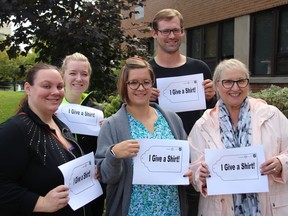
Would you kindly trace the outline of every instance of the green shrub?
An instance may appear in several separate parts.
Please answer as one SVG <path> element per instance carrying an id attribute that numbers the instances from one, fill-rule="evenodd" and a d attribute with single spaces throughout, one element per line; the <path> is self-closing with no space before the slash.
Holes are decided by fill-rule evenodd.
<path id="1" fill-rule="evenodd" d="M 262 90 L 258 92 L 254 93 L 251 92 L 250 95 L 251 96 L 255 98 L 260 98 L 264 100 L 269 104 L 276 106 L 287 118 L 288 116 L 288 88 L 286 87 L 283 88 L 275 85 L 271 85 L 270 87 Z"/>
<path id="2" fill-rule="evenodd" d="M 109 96 L 107 101 L 105 101 L 100 104 L 99 104 L 102 108 L 103 106 L 104 113 L 104 117 L 106 118 L 117 112 L 120 107 L 121 103 L 121 101 L 119 95 L 114 96 L 112 95 L 110 96 Z"/>

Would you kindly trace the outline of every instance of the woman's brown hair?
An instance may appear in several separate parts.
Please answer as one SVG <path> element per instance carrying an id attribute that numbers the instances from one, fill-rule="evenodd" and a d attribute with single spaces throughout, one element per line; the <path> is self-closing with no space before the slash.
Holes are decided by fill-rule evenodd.
<path id="1" fill-rule="evenodd" d="M 127 89 L 127 85 L 128 77 L 130 70 L 134 69 L 143 68 L 147 68 L 149 71 L 151 79 L 153 84 L 155 83 L 155 75 L 151 66 L 148 62 L 140 58 L 136 57 L 130 57 L 132 58 L 128 58 L 125 62 L 125 64 L 122 68 L 118 79 L 118 92 L 120 97 L 123 102 L 125 102 L 129 103 L 128 93 Z"/>

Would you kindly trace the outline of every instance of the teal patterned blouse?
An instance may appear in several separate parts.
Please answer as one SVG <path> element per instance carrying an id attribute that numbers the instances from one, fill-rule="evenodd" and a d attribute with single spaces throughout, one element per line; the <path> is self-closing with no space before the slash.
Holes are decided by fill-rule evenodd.
<path id="1" fill-rule="evenodd" d="M 178 187 L 174 185 L 132 185 L 132 191 L 129 210 L 128 215 L 131 216 L 164 216 L 181 216 L 180 205 L 178 193 Z M 128 118 L 130 125 L 130 131 L 132 139 L 139 139 L 143 138 L 150 139 L 175 139 L 166 120 L 162 114 L 159 110 L 155 109 L 156 114 L 158 115 L 158 119 L 154 124 L 154 134 L 147 130 L 141 122 L 135 119 L 128 113 Z"/>

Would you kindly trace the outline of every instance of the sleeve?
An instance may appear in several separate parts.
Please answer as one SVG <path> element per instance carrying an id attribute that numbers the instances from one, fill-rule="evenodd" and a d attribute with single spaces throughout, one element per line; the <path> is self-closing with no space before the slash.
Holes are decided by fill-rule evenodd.
<path id="1" fill-rule="evenodd" d="M 187 135 L 183 125 L 183 123 L 180 117 L 176 114 L 174 114 L 176 119 L 177 124 L 178 123 L 176 127 L 177 131 L 178 129 L 177 133 L 179 137 L 176 138 L 182 140 L 187 140 Z"/>
<path id="2" fill-rule="evenodd" d="M 29 162 L 30 158 L 28 150 L 25 144 L 25 136 L 22 130 L 10 121 L 8 120 L 10 122 L 6 122 L 0 125 L 0 189 L 0 208 L 5 207 L 6 210 L 19 212 L 24 215 L 31 214 L 35 206 L 38 199 L 39 195 L 32 192 L 21 186 L 20 185 L 19 181 L 25 173 L 25 170 Z M 14 133 L 17 131 L 21 131 L 16 134 Z"/>
<path id="3" fill-rule="evenodd" d="M 279 144 L 280 142 L 279 151 L 279 155 L 276 157 L 280 160 L 282 167 L 282 174 L 280 178 L 274 177 L 273 175 L 274 180 L 278 182 L 286 184 L 288 179 L 288 135 L 287 131 L 288 125 L 288 120 L 281 111 L 276 108 L 275 108 L 277 111 L 277 118 L 274 119 L 278 122 L 277 123 L 279 128 L 280 136 Z"/>
<path id="4" fill-rule="evenodd" d="M 101 129 L 98 136 L 96 153 L 95 154 L 95 158 L 98 169 L 100 173 L 100 180 L 104 183 L 109 184 L 113 184 L 117 183 L 120 179 L 123 172 L 123 159 L 117 158 L 113 155 L 111 151 L 110 151 L 113 146 L 118 143 L 117 136 L 117 134 L 115 130 L 111 125 L 113 125 L 113 122 L 111 122 L 111 119 L 107 119 L 101 127 Z"/>
<path id="5" fill-rule="evenodd" d="M 211 71 L 209 67 L 206 63 L 202 61 L 203 72 L 204 80 L 208 79 L 212 80 L 212 75 Z"/>
<path id="6" fill-rule="evenodd" d="M 188 139 L 190 150 L 190 157 L 191 161 L 190 168 L 192 170 L 193 176 L 193 180 L 192 184 L 196 191 L 199 191 L 204 197 L 207 195 L 205 191 L 202 190 L 202 183 L 199 178 L 199 172 L 201 163 L 205 161 L 204 152 L 206 144 L 205 145 L 206 141 L 202 135 L 199 125 L 199 121 L 197 121 L 193 127 L 188 137 Z"/>

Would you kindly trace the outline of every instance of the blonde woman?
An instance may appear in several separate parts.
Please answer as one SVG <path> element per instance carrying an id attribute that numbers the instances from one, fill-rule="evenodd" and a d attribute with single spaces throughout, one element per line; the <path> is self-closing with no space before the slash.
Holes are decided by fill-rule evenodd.
<path id="1" fill-rule="evenodd" d="M 288 120 L 276 107 L 267 104 L 261 100 L 248 97 L 249 89 L 249 72 L 247 68 L 243 63 L 236 59 L 229 59 L 219 63 L 214 72 L 213 81 L 216 88 L 219 99 L 215 107 L 206 111 L 201 118 L 197 121 L 188 138 L 192 148 L 191 154 L 192 168 L 194 175 L 193 184 L 197 190 L 201 192 L 198 215 L 204 216 L 208 216 L 212 215 L 217 216 L 243 216 L 258 216 L 263 215 L 267 216 L 288 215 L 288 205 L 287 201 L 288 191 L 288 132 L 287 134 Z M 265 154 L 266 161 L 261 166 L 261 175 L 268 175 L 269 187 L 269 192 L 263 193 L 228 194 L 224 195 L 207 196 L 206 180 L 212 173 L 205 162 L 204 155 L 204 149 L 216 149 L 243 148 L 256 145 L 263 145 Z"/>
<path id="2" fill-rule="evenodd" d="M 101 110 L 103 109 L 99 106 L 98 106 L 96 101 L 93 97 L 93 92 L 87 93 L 86 92 L 88 89 L 92 72 L 91 66 L 89 61 L 87 57 L 80 53 L 76 52 L 71 55 L 66 56 L 63 61 L 62 66 L 62 70 L 65 87 L 65 94 L 63 99 L 62 104 L 78 104 L 90 107 Z M 92 152 L 95 154 L 97 146 L 97 136 L 93 136 L 80 134 L 74 134 L 74 135 L 85 154 Z M 102 184 L 103 194 L 95 200 L 91 202 L 92 208 L 95 216 L 102 216 L 104 207 L 105 193 L 105 186 L 106 185 Z"/>

